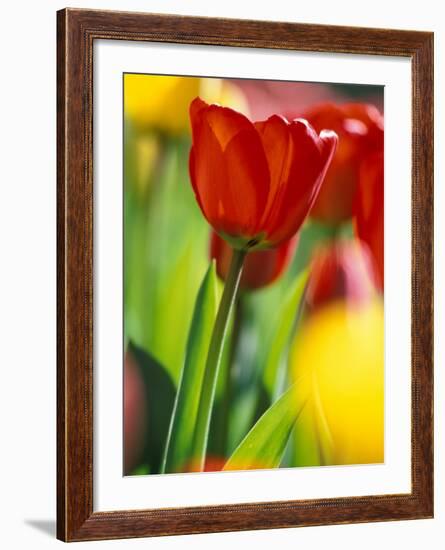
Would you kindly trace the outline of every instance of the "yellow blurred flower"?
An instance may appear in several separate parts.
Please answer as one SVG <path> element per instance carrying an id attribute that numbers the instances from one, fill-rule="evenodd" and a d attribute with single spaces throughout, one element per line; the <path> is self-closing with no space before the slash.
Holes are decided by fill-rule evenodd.
<path id="1" fill-rule="evenodd" d="M 305 319 L 291 349 L 290 360 L 292 372 L 299 395 L 306 399 L 306 405 L 296 424 L 296 465 L 307 466 L 321 464 L 362 464 L 384 462 L 384 325 L 383 302 L 376 298 L 361 307 L 352 307 L 344 301 L 337 301 L 319 309 Z"/>
<path id="2" fill-rule="evenodd" d="M 133 74 L 124 74 L 124 103 L 125 115 L 134 125 L 137 129 L 147 131 L 157 130 L 173 135 L 180 135 L 189 131 L 189 105 L 194 98 L 199 96 L 208 102 L 218 103 L 237 109 L 246 114 L 247 104 L 241 91 L 237 86 L 227 80 L 191 77 Z"/>
<path id="3" fill-rule="evenodd" d="M 157 159 L 160 151 L 160 146 L 159 142 L 153 134 L 147 134 L 138 137 L 135 141 L 135 182 L 138 187 L 140 192 L 144 191 L 146 185 L 150 180 L 155 168 Z"/>

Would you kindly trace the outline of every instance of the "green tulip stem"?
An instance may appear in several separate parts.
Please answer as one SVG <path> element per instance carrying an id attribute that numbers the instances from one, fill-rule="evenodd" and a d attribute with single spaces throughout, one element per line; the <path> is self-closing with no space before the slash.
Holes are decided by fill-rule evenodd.
<path id="1" fill-rule="evenodd" d="M 238 295 L 234 305 L 233 320 L 231 332 L 232 336 L 229 345 L 228 362 L 225 368 L 225 376 L 223 389 L 222 408 L 221 436 L 220 440 L 221 450 L 221 455 L 225 456 L 228 450 L 229 434 L 229 424 L 230 408 L 233 396 L 233 366 L 235 362 L 240 341 L 240 336 L 242 328 L 242 322 L 244 315 L 244 303 L 242 295 Z"/>
<path id="2" fill-rule="evenodd" d="M 235 302 L 246 254 L 246 250 L 233 250 L 231 263 L 216 317 L 210 342 L 206 363 L 199 405 L 199 411 L 194 435 L 193 452 L 194 462 L 200 471 L 204 471 L 205 462 L 210 424 L 218 374 L 222 353 L 224 340 L 226 335 L 231 313 Z"/>

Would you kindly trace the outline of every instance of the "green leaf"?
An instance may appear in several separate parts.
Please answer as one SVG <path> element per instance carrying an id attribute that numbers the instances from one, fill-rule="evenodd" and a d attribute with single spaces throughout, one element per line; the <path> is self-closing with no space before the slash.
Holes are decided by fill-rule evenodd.
<path id="1" fill-rule="evenodd" d="M 184 467 L 192 458 L 192 445 L 200 400 L 208 349 L 216 314 L 218 302 L 217 298 L 216 275 L 213 261 L 209 267 L 198 292 L 188 338 L 185 359 L 180 377 L 173 413 L 171 419 L 168 439 L 165 451 L 162 472 L 175 472 L 182 471 Z"/>
<path id="2" fill-rule="evenodd" d="M 323 464 L 323 453 L 321 445 L 321 437 L 319 433 L 320 430 L 316 420 L 316 414 L 314 410 L 315 405 L 312 402 L 307 404 L 299 418 L 299 420 L 292 435 L 293 442 L 292 457 L 291 455 L 292 466 L 306 467 L 309 466 L 318 466 Z"/>
<path id="3" fill-rule="evenodd" d="M 162 454 L 168 432 L 169 423 L 173 407 L 175 395 L 175 388 L 171 378 L 166 369 L 149 354 L 131 342 L 130 341 L 128 349 L 140 367 L 140 371 L 143 377 L 148 406 L 147 416 L 148 420 L 146 443 L 143 455 L 149 469 L 150 473 L 159 473 L 161 464 Z"/>
<path id="4" fill-rule="evenodd" d="M 238 394 L 231 404 L 229 431 L 228 436 L 228 442 L 221 456 L 230 456 L 248 432 L 272 403 L 268 393 L 260 380 L 253 379 L 248 387 L 244 387 L 238 388 Z"/>
<path id="5" fill-rule="evenodd" d="M 264 371 L 264 384 L 269 393 L 273 397 L 280 389 L 280 375 L 285 368 L 286 362 L 286 353 L 297 322 L 298 315 L 302 299 L 308 276 L 308 271 L 304 270 L 296 279 L 291 290 L 281 306 L 275 330 L 272 336 Z M 281 365 L 284 368 L 280 369 Z"/>
<path id="6" fill-rule="evenodd" d="M 237 448 L 224 466 L 223 470 L 242 470 L 275 468 L 279 466 L 292 430 L 304 404 L 298 395 L 295 387 L 291 386 L 261 417 L 256 423 Z"/>

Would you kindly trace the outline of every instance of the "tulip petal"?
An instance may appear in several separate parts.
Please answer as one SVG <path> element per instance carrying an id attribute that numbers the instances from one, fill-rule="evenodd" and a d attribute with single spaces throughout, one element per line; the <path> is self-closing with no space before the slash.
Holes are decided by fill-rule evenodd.
<path id="1" fill-rule="evenodd" d="M 202 112 L 204 110 L 208 108 L 208 104 L 201 99 L 200 97 L 196 97 L 191 103 L 189 109 L 190 116 L 192 124 L 193 126 L 194 120 L 195 122 Z"/>
<path id="2" fill-rule="evenodd" d="M 266 121 L 254 123 L 262 142 L 270 171 L 270 186 L 267 203 L 263 216 L 263 220 L 267 218 L 271 209 L 286 185 L 288 180 L 293 158 L 293 141 L 291 138 L 288 122 L 279 116 L 273 115 Z"/>
<path id="3" fill-rule="evenodd" d="M 371 156 L 363 162 L 360 171 L 359 183 L 354 204 L 354 212 L 355 228 L 357 236 L 368 245 L 374 259 L 377 270 L 377 281 L 381 290 L 383 290 L 384 282 L 384 161 L 383 152 Z"/>
<path id="4" fill-rule="evenodd" d="M 202 212 L 203 210 L 203 206 L 200 197 L 196 179 L 196 167 L 195 169 L 196 161 L 194 147 L 192 146 L 189 157 L 189 168 L 190 178 L 196 199 Z"/>
<path id="5" fill-rule="evenodd" d="M 305 182 L 306 191 L 303 197 L 307 197 L 307 204 L 303 199 L 297 214 L 290 216 L 290 220 L 295 219 L 291 229 L 282 228 L 282 234 L 279 238 L 279 242 L 287 238 L 288 233 L 292 235 L 298 230 L 314 204 L 319 193 L 327 172 L 335 153 L 338 141 L 337 133 L 329 130 L 324 130 L 320 133 L 319 140 L 317 143 L 320 147 L 320 154 L 318 167 L 315 166 L 315 158 L 314 161 L 314 172 L 308 174 L 308 181 Z M 288 199 L 285 196 L 284 205 Z M 288 198 L 292 203 L 292 198 Z M 299 222 L 299 216 L 301 216 L 301 220 Z"/>
<path id="6" fill-rule="evenodd" d="M 198 97 L 191 102 L 189 109 L 191 125 L 193 141 L 193 144 L 199 144 L 201 140 L 201 135 L 203 119 L 203 114 L 208 106 L 207 104 Z"/>
<path id="7" fill-rule="evenodd" d="M 332 132 L 326 132 L 318 136 L 311 126 L 305 120 L 294 120 L 289 127 L 293 141 L 293 159 L 287 184 L 278 198 L 274 202 L 273 206 L 265 223 L 269 242 L 278 243 L 291 237 L 300 227 L 311 208 L 318 193 L 325 174 L 334 153 L 338 137 Z"/>
<path id="8" fill-rule="evenodd" d="M 322 130 L 320 133 L 320 139 L 322 142 L 322 162 L 324 163 L 323 172 L 323 178 L 327 171 L 334 155 L 338 144 L 338 138 L 337 134 L 333 131 L 329 130 Z"/>
<path id="9" fill-rule="evenodd" d="M 243 115 L 229 108 L 216 105 L 209 105 L 204 115 L 223 151 L 225 150 L 228 144 L 240 131 L 249 129 L 253 131 L 253 124 Z"/>
<path id="10" fill-rule="evenodd" d="M 221 226 L 219 222 L 221 218 L 221 207 L 222 199 L 221 194 L 224 189 L 227 180 L 226 169 L 224 165 L 223 153 L 219 144 L 210 127 L 205 120 L 201 120 L 199 124 L 194 127 L 194 131 L 197 135 L 193 147 L 193 151 L 190 156 L 190 174 L 194 190 L 198 200 L 198 203 L 204 215 L 211 225 L 218 231 L 224 230 L 225 225 Z"/>
<path id="11" fill-rule="evenodd" d="M 234 136 L 227 145 L 224 154 L 224 159 L 226 167 L 227 179 L 226 184 L 221 191 L 222 205 L 224 218 L 229 219 L 232 227 L 238 226 L 239 234 L 245 236 L 254 236 L 258 231 L 259 222 L 264 211 L 269 190 L 269 170 L 261 141 L 254 127 L 243 130 Z M 232 233 L 227 229 L 226 233 Z"/>

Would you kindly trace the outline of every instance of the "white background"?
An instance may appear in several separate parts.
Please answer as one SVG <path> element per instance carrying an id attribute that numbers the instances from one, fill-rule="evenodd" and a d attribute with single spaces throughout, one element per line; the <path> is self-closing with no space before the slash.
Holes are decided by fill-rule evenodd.
<path id="1" fill-rule="evenodd" d="M 32 2 L 8 3 L 2 8 L 2 73 L 0 126 L 2 142 L 1 180 L 3 193 L 0 202 L 1 246 L 2 378 L 0 405 L 1 431 L 1 486 L 1 546 L 7 548 L 51 548 L 59 544 L 54 539 L 55 493 L 55 128 L 55 10 L 66 6 L 61 2 Z M 241 547 L 249 543 L 263 549 L 280 544 L 282 548 L 342 548 L 346 549 L 400 546 L 405 549 L 442 547 L 445 532 L 444 451 L 444 429 L 445 375 L 443 371 L 445 355 L 444 330 L 444 291 L 440 282 L 445 278 L 442 236 L 445 231 L 443 211 L 445 192 L 439 182 L 445 178 L 444 150 L 445 140 L 443 125 L 437 124 L 436 148 L 436 402 L 436 439 L 436 519 L 432 520 L 193 536 L 158 539 L 88 543 L 89 547 L 175 549 L 189 546 L 195 549 Z M 445 96 L 444 63 L 445 24 L 440 12 L 441 2 L 424 0 L 420 9 L 417 1 L 393 2 L 374 0 L 362 3 L 358 11 L 356 0 L 293 2 L 277 0 L 263 4 L 225 0 L 222 4 L 195 0 L 97 1 L 76 1 L 77 7 L 87 7 L 337 24 L 431 30 L 436 33 L 436 121 L 444 120 L 443 100 Z"/>

